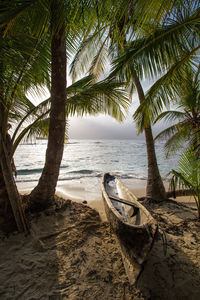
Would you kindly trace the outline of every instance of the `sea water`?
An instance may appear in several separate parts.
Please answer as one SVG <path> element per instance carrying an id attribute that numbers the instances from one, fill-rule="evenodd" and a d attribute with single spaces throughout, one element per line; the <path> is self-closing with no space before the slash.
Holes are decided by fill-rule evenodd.
<path id="1" fill-rule="evenodd" d="M 147 177 L 147 162 L 145 141 L 139 140 L 70 140 L 65 146 L 60 171 L 58 186 L 69 183 L 72 185 L 87 185 L 86 191 L 94 191 L 99 190 L 100 183 L 102 177 L 105 172 L 111 172 L 117 174 L 130 188 L 132 182 L 135 180 L 143 181 L 143 186 Z M 18 174 L 16 180 L 17 184 L 25 184 L 29 183 L 33 186 L 35 186 L 41 174 L 45 159 L 45 155 L 47 144 L 47 140 L 36 140 L 36 143 L 28 143 L 19 145 L 14 157 L 16 167 Z M 155 145 L 159 169 L 162 177 L 166 178 L 167 173 L 172 169 L 176 168 L 178 157 L 176 156 L 169 159 L 166 159 L 164 148 L 164 142 L 160 142 Z"/>

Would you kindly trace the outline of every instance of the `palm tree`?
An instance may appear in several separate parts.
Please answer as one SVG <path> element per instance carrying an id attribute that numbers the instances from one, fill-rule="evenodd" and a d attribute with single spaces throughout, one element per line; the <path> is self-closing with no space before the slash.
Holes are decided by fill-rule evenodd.
<path id="1" fill-rule="evenodd" d="M 19 231 L 26 231 L 27 229 L 21 203 L 21 198 L 19 194 L 12 174 L 11 157 L 11 149 L 8 149 L 9 139 L 8 132 L 7 134 L 8 123 L 13 105 L 18 99 L 23 104 L 25 92 L 32 84 L 48 84 L 49 80 L 48 71 L 45 70 L 45 78 L 43 75 L 43 68 L 41 67 L 40 71 L 37 69 L 38 63 L 41 63 L 41 57 L 37 52 L 42 53 L 48 57 L 48 53 L 45 51 L 44 43 L 39 45 L 34 38 L 27 37 L 23 43 L 23 50 L 22 52 L 21 40 L 26 32 L 26 27 L 20 30 L 17 25 L 15 35 L 13 38 L 13 32 L 3 38 L 3 30 L 1 30 L 0 51 L 0 67 L 1 65 L 0 72 L 1 74 L 0 83 L 0 153 L 1 151 L 0 160 L 1 188 L 5 188 L 4 199 L 3 204 L 9 200 Z M 15 113 L 15 119 L 17 116 Z"/>
<path id="2" fill-rule="evenodd" d="M 59 173 L 59 169 L 63 153 L 66 117 L 65 111 L 66 109 L 66 60 L 67 56 L 66 49 L 66 38 L 70 41 L 69 48 L 73 48 L 73 40 L 79 33 L 83 34 L 83 22 L 86 31 L 90 29 L 94 23 L 100 10 L 94 9 L 93 3 L 90 1 L 89 6 L 86 0 L 84 3 L 77 1 L 70 2 L 57 0 L 40 0 L 20 1 L 5 1 L 3 6 L 1 6 L 0 23 L 5 35 L 14 24 L 20 24 L 25 21 L 30 22 L 29 31 L 37 38 L 38 42 L 43 39 L 50 37 L 51 49 L 51 106 L 49 132 L 48 142 L 45 165 L 38 185 L 32 192 L 30 196 L 30 202 L 40 203 L 40 208 L 48 206 L 53 201 L 55 189 Z M 90 14 L 86 24 L 82 16 L 86 17 Z"/>
<path id="3" fill-rule="evenodd" d="M 200 96 L 199 73 L 199 68 L 198 71 L 195 73 L 191 71 L 187 73 L 186 80 L 182 82 L 182 88 L 173 100 L 174 104 L 176 104 L 177 108 L 176 110 L 170 110 L 163 112 L 156 118 L 155 123 L 160 120 L 170 121 L 177 122 L 158 134 L 155 139 L 167 139 L 165 146 L 167 152 L 167 156 L 171 155 L 180 149 L 184 146 L 187 141 L 188 145 L 186 146 L 196 149 L 200 142 L 199 130 L 200 126 Z"/>
<path id="4" fill-rule="evenodd" d="M 124 118 L 123 110 L 126 111 L 128 107 L 128 99 L 125 92 L 122 88 L 122 84 L 114 81 L 106 80 L 96 83 L 95 84 L 91 75 L 78 81 L 67 88 L 68 98 L 66 102 L 66 116 L 73 116 L 75 113 L 79 115 L 88 114 L 104 113 L 116 118 L 118 121 L 122 121 Z M 21 140 L 25 138 L 27 139 L 31 138 L 35 135 L 45 137 L 48 135 L 49 127 L 50 98 L 36 106 L 28 100 L 28 98 L 24 95 L 24 99 L 23 104 L 17 97 L 10 108 L 8 122 L 16 125 L 12 137 L 12 148 L 10 152 L 9 160 L 11 161 L 15 151 Z M 6 185 L 2 182 L 1 190 Z M 4 163 L 5 159 L 1 161 Z M 66 132 L 66 138 L 67 136 L 67 130 Z"/>
<path id="5" fill-rule="evenodd" d="M 123 71 L 126 74 L 130 70 L 136 70 L 138 78 L 142 79 L 145 77 L 160 77 L 145 96 L 141 92 L 140 102 L 140 106 L 134 115 L 138 127 L 140 132 L 149 128 L 150 124 L 162 110 L 163 106 L 168 104 L 171 100 L 172 96 L 180 89 L 187 70 L 193 66 L 197 66 L 198 60 L 198 51 L 200 46 L 199 39 L 199 27 L 200 15 L 199 0 L 194 1 L 171 1 L 168 7 L 163 5 L 163 9 L 156 9 L 154 15 L 153 19 L 146 17 L 142 14 L 136 21 L 138 30 L 136 38 L 127 46 L 123 54 L 115 60 L 115 68 L 112 74 L 117 74 Z M 151 168 L 151 157 L 149 157 L 149 177 L 153 174 Z M 151 151 L 147 150 L 148 155 L 152 155 L 153 147 L 149 146 Z M 141 6 L 138 7 L 144 12 L 147 4 L 144 3 L 144 11 Z M 140 22 L 143 30 L 139 29 Z M 151 17 L 152 9 L 146 16 L 149 14 Z M 155 24 L 150 21 L 155 19 Z M 151 136 L 149 141 L 153 142 Z M 154 179 L 157 181 L 157 174 Z M 154 4 L 150 1 L 150 6 Z M 145 18 L 143 22 L 141 18 Z"/>
<path id="6" fill-rule="evenodd" d="M 99 31 L 99 32 L 89 37 L 87 41 L 84 41 L 76 55 L 72 64 L 71 73 L 74 79 L 79 71 L 80 74 L 80 68 L 83 72 L 87 70 L 88 62 L 90 62 L 92 57 L 94 58 L 89 69 L 89 73 L 93 73 L 98 78 L 103 71 L 104 73 L 106 63 L 110 53 L 111 60 L 116 57 L 124 51 L 124 48 L 128 47 L 127 34 L 132 37 L 136 30 L 134 27 L 137 22 L 137 19 L 134 14 L 134 10 L 137 5 L 133 5 L 132 1 L 123 1 L 123 14 L 116 15 L 115 19 L 110 19 L 106 27 L 104 23 Z M 146 194 L 148 198 L 152 198 L 156 200 L 166 199 L 165 190 L 159 171 L 157 163 L 155 150 L 152 132 L 150 124 L 149 124 L 144 128 L 146 141 L 148 161 L 148 172 L 147 189 Z M 140 103 L 143 103 L 145 98 L 144 93 L 137 70 L 134 66 L 126 66 L 124 71 L 123 67 L 119 70 L 111 72 L 110 78 L 119 74 L 120 79 L 126 81 L 131 91 L 135 88 L 137 91 Z M 92 47 L 97 52 L 91 56 L 92 50 L 91 52 Z M 131 24 L 129 23 L 131 18 Z"/>
<path id="7" fill-rule="evenodd" d="M 7 36 L 13 29 L 13 23 L 18 29 L 25 28 L 35 41 L 38 46 L 42 43 L 46 43 L 49 50 L 48 43 L 51 39 L 51 54 L 52 58 L 51 83 L 51 104 L 49 138 L 46 159 L 46 163 L 40 181 L 38 185 L 31 195 L 30 199 L 32 204 L 37 203 L 41 208 L 49 205 L 52 201 L 59 171 L 59 166 L 63 152 L 65 121 L 66 89 L 66 54 L 65 41 L 67 41 L 67 48 L 69 52 L 74 50 L 74 44 L 79 38 L 79 33 L 83 34 L 83 22 L 86 31 L 91 29 L 103 3 L 96 8 L 92 2 L 93 7 L 87 6 L 86 1 L 80 4 L 78 0 L 78 5 L 72 5 L 63 1 L 31 1 L 12 1 L 4 1 L 3 6 L 0 2 L 0 26 L 4 35 Z M 90 94 L 101 102 L 97 105 L 94 100 L 91 107 L 88 106 L 88 101 L 83 105 L 84 111 L 88 111 L 93 113 L 98 110 L 110 113 L 121 118 L 122 116 L 117 101 L 119 93 L 118 89 L 120 85 L 110 81 L 102 83 L 95 86 L 89 86 Z M 84 91 L 78 94 L 74 95 L 72 100 L 77 100 L 81 103 L 80 99 L 81 93 L 84 95 Z M 16 148 L 20 138 L 27 132 L 23 130 L 17 138 L 15 144 Z M 116 92 L 113 93 L 113 97 L 110 97 L 110 90 L 107 85 L 112 86 L 112 92 L 116 87 Z M 75 111 L 74 106 L 69 102 L 68 110 Z M 87 17 L 89 15 L 89 22 L 85 23 L 85 19 L 80 17 L 80 15 Z M 54 161 L 54 166 L 52 167 L 51 159 L 53 155 Z M 104 96 L 101 90 L 104 84 Z M 91 18 L 91 12 L 93 12 L 94 18 Z M 29 124 L 28 129 L 34 129 Z M 41 124 L 41 115 L 38 120 Z M 14 30 L 13 37 L 15 37 L 16 32 Z M 84 97 L 88 98 L 88 92 Z M 31 125 L 37 125 L 36 121 Z M 16 133 L 13 137 L 13 142 L 16 135 Z M 104 99 L 107 101 L 106 107 Z M 115 101 L 110 103 L 113 98 Z M 66 16 L 68 18 L 65 24 Z M 71 17 L 73 22 L 69 21 Z M 23 50 L 23 44 L 20 45 Z M 9 177 L 12 177 L 11 171 Z M 76 108 L 79 106 L 75 103 Z M 48 64 L 49 60 L 46 64 L 48 68 Z M 46 56 L 43 56 L 44 61 Z"/>
<path id="8" fill-rule="evenodd" d="M 132 68 L 136 68 L 141 79 L 145 76 L 150 78 L 157 79 L 145 96 L 145 100 L 136 112 L 134 116 L 140 130 L 143 130 L 144 124 L 149 122 L 149 117 L 153 122 L 160 112 L 162 112 L 163 107 L 168 105 L 171 101 L 172 97 L 182 88 L 182 82 L 186 79 L 187 71 L 191 68 L 198 68 L 199 62 L 199 57 L 198 57 L 200 45 L 199 38 L 199 29 L 200 13 L 199 0 L 193 1 L 176 1 L 176 6 L 172 6 L 169 12 L 161 22 L 155 25 L 151 24 L 144 35 L 133 41 L 124 52 L 115 62 L 115 72 L 127 67 Z"/>

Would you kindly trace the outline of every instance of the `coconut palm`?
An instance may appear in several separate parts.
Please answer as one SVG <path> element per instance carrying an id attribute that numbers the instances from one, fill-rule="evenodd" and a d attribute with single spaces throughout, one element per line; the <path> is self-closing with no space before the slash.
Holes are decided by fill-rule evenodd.
<path id="1" fill-rule="evenodd" d="M 51 48 L 52 65 L 51 72 L 51 101 L 50 116 L 49 135 L 45 166 L 38 185 L 31 194 L 30 199 L 31 203 L 40 206 L 40 209 L 47 206 L 52 202 L 59 171 L 59 167 L 62 156 L 64 142 L 65 126 L 66 104 L 66 43 L 68 54 L 74 50 L 74 46 L 81 36 L 86 32 L 86 36 L 93 27 L 94 23 L 99 16 L 104 5 L 103 1 L 99 4 L 95 1 L 74 2 L 43 0 L 39 0 L 21 1 L 15 0 L 11 2 L 7 0 L 0 4 L 0 27 L 5 38 L 11 32 L 15 38 L 15 32 L 12 27 L 23 28 L 35 39 L 37 45 L 46 42 Z M 100 100 L 100 104 L 96 105 L 93 100 L 94 107 L 87 107 L 88 103 L 85 103 L 85 111 L 94 112 L 95 107 L 111 114 L 120 115 L 118 106 L 107 101 L 106 108 L 102 96 L 101 89 L 102 83 L 96 86 L 96 90 L 90 86 L 90 92 Z M 104 98 L 110 99 L 108 86 L 104 83 L 105 93 L 104 91 Z M 109 84 L 115 89 L 117 85 L 109 80 Z M 17 144 L 25 131 L 23 131 L 17 139 L 15 144 Z M 117 99 L 117 93 L 114 92 L 114 98 Z M 78 97 L 74 94 L 74 100 Z M 10 178 L 12 172 L 10 168 Z M 8 117 L 4 123 L 7 123 Z M 108 1 L 105 2 L 108 6 Z M 31 130 L 34 130 L 32 125 Z M 87 99 L 87 92 L 85 96 Z M 98 95 L 101 95 L 100 99 Z M 72 106 L 74 112 L 74 107 Z"/>
<path id="2" fill-rule="evenodd" d="M 16 31 L 14 37 L 12 32 L 4 38 L 2 29 L 1 31 L 0 50 L 0 74 L 1 72 L 0 81 L 0 139 L 1 137 L 0 148 L 1 154 L 0 158 L 1 192 L 5 187 L 5 192 L 2 196 L 6 197 L 8 196 L 17 225 L 20 231 L 26 230 L 26 226 L 23 214 L 23 210 L 21 204 L 21 199 L 16 187 L 12 174 L 11 157 L 11 152 L 9 140 L 9 136 L 7 132 L 8 126 L 8 122 L 12 113 L 15 118 L 19 116 L 13 111 L 11 112 L 13 105 L 17 101 L 24 105 L 25 93 L 32 85 L 37 85 L 38 87 L 44 84 L 49 85 L 48 65 L 46 63 L 49 57 L 47 48 L 45 42 L 39 44 L 37 41 L 26 34 L 26 27 L 20 30 L 18 26 L 15 27 Z M 22 48 L 21 39 L 26 37 L 23 42 L 23 46 Z M 41 66 L 39 71 L 38 67 L 39 63 Z M 44 60 L 44 64 L 42 64 L 42 60 Z M 19 106 L 17 110 L 21 110 Z"/>
<path id="3" fill-rule="evenodd" d="M 66 40 L 70 41 L 68 51 L 73 47 L 73 38 L 86 31 L 91 29 L 97 17 L 97 12 L 100 13 L 100 4 L 97 11 L 94 7 L 94 3 L 90 1 L 81 2 L 77 1 L 70 2 L 57 0 L 56 1 L 46 0 L 35 1 L 35 0 L 23 1 L 5 1 L 0 7 L 0 24 L 5 36 L 15 23 L 20 25 L 26 20 L 29 25 L 29 31 L 35 36 L 38 41 L 45 40 L 50 37 L 51 58 L 52 62 L 51 67 L 51 105 L 50 120 L 48 142 L 45 165 L 38 185 L 31 193 L 30 198 L 31 202 L 40 203 L 41 208 L 49 205 L 53 200 L 56 185 L 59 173 L 59 169 L 63 153 L 66 117 L 65 109 L 66 111 L 66 60 L 67 56 L 66 49 Z M 86 18 L 87 22 L 85 23 Z"/>
<path id="4" fill-rule="evenodd" d="M 123 54 L 118 58 L 115 61 L 113 74 L 119 74 L 123 72 L 126 75 L 131 70 L 135 70 L 136 74 L 139 79 L 160 77 L 144 96 L 138 84 L 138 90 L 140 90 L 140 106 L 134 115 L 138 128 L 138 132 L 149 130 L 151 121 L 155 119 L 158 114 L 162 111 L 163 106 L 168 104 L 171 100 L 172 96 L 179 91 L 188 69 L 198 65 L 198 57 L 200 44 L 199 41 L 199 27 L 200 15 L 199 0 L 195 1 L 171 1 L 168 7 L 164 6 L 164 15 L 162 10 L 155 10 L 156 22 L 150 22 L 155 19 L 144 18 L 144 22 L 139 18 L 142 23 L 142 31 L 137 26 L 137 36 L 126 48 Z M 149 179 L 153 173 L 151 163 L 151 155 L 153 155 L 156 166 L 155 155 L 153 150 L 152 133 L 149 133 L 150 140 L 147 144 L 147 149 L 148 161 L 150 162 L 149 169 Z M 158 177 L 155 174 L 155 182 L 156 183 Z M 144 8 L 147 6 L 144 3 Z"/>
<path id="5" fill-rule="evenodd" d="M 117 59 L 115 63 L 115 72 L 127 67 L 132 68 L 136 68 L 141 80 L 145 77 L 154 78 L 155 82 L 145 96 L 145 100 L 136 112 L 134 116 L 140 131 L 143 130 L 144 124 L 148 124 L 149 120 L 154 120 L 163 109 L 163 107 L 168 105 L 174 95 L 178 93 L 182 86 L 182 81 L 186 79 L 187 71 L 191 68 L 197 68 L 199 63 L 199 52 L 200 46 L 199 33 L 200 9 L 199 0 L 193 1 L 176 1 L 176 6 L 173 6 L 169 12 L 161 22 L 154 25 L 151 24 L 149 31 L 147 27 L 146 33 L 131 43 L 122 56 Z"/>
<path id="6" fill-rule="evenodd" d="M 200 165 L 199 154 L 190 148 L 187 148 L 182 154 L 179 161 L 178 169 L 177 170 L 173 170 L 172 169 L 171 174 L 173 174 L 173 187 L 177 188 L 177 187 L 185 189 L 185 188 L 190 190 L 195 200 L 197 207 L 198 215 L 198 219 L 200 222 Z"/>
<path id="7" fill-rule="evenodd" d="M 182 89 L 179 90 L 179 95 L 176 96 L 174 100 L 174 104 L 176 104 L 176 110 L 170 110 L 163 112 L 159 115 L 155 121 L 155 123 L 160 120 L 170 121 L 175 123 L 158 134 L 155 139 L 168 139 L 165 145 L 166 151 L 168 156 L 179 150 L 183 147 L 187 146 L 187 144 L 194 149 L 199 145 L 200 141 L 199 131 L 200 125 L 200 89 L 199 72 L 199 68 L 196 73 L 188 71 L 186 79 L 187 80 L 182 82 Z"/>
<path id="8" fill-rule="evenodd" d="M 78 81 L 67 88 L 68 98 L 66 102 L 66 115 L 68 116 L 88 114 L 104 113 L 116 118 L 119 122 L 124 119 L 124 113 L 128 107 L 128 99 L 123 89 L 121 83 L 109 80 L 105 80 L 97 83 L 94 83 L 92 76 L 88 76 Z M 35 135 L 45 137 L 48 135 L 49 127 L 50 98 L 42 102 L 36 106 L 28 100 L 28 99 L 24 94 L 23 102 L 16 97 L 15 100 L 10 108 L 8 122 L 16 125 L 16 128 L 13 133 L 12 138 L 12 147 L 9 159 L 12 160 L 12 157 L 21 140 L 25 138 L 27 139 L 31 138 Z M 2 181 L 2 188 L 4 185 Z M 67 136 L 67 130 L 66 132 L 66 138 Z"/>
<path id="9" fill-rule="evenodd" d="M 72 63 L 71 69 L 71 73 L 74 79 L 81 69 L 83 73 L 89 69 L 89 73 L 94 73 L 97 79 L 101 73 L 105 71 L 107 62 L 110 54 L 110 61 L 115 58 L 124 51 L 124 49 L 128 47 L 129 43 L 127 35 L 129 35 L 129 39 L 134 38 L 138 28 L 136 26 L 138 16 L 134 14 L 134 8 L 138 9 L 137 5 L 132 3 L 132 1 L 123 1 L 124 6 L 123 9 L 123 15 L 116 15 L 115 19 L 110 19 L 106 26 L 104 25 L 99 31 L 88 38 L 80 47 Z M 147 189 L 146 193 L 148 198 L 152 198 L 156 200 L 165 199 L 165 190 L 159 171 L 157 163 L 151 126 L 149 124 L 145 128 L 145 134 L 148 158 L 148 172 Z M 143 89 L 139 77 L 138 69 L 133 65 L 130 67 L 126 65 L 125 68 L 121 67 L 121 68 L 113 71 L 110 76 L 111 78 L 117 74 L 121 80 L 125 80 L 131 92 L 136 89 L 141 104 L 145 98 Z M 92 60 L 90 67 L 88 67 L 91 60 Z M 130 18 L 131 20 L 131 27 L 130 24 Z M 127 2 L 129 6 L 126 6 Z"/>

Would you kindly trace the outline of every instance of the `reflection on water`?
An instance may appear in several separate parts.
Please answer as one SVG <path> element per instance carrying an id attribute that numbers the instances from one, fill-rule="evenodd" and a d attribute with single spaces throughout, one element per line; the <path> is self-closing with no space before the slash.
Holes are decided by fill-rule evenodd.
<path id="1" fill-rule="evenodd" d="M 101 178 L 103 173 L 108 172 L 116 173 L 123 179 L 146 179 L 147 173 L 147 168 L 146 149 L 144 141 L 132 140 L 71 140 L 65 147 L 60 172 L 59 180 L 65 181 L 72 180 L 81 180 L 86 177 L 88 180 L 96 178 Z M 37 181 L 39 178 L 44 164 L 46 147 L 47 142 L 44 140 L 37 140 L 35 144 L 23 144 L 18 147 L 15 156 L 15 162 L 18 172 L 17 182 L 30 182 Z M 163 177 L 173 168 L 175 168 L 177 160 L 177 156 L 166 160 L 164 153 L 164 143 L 156 144 L 156 150 L 160 172 Z"/>

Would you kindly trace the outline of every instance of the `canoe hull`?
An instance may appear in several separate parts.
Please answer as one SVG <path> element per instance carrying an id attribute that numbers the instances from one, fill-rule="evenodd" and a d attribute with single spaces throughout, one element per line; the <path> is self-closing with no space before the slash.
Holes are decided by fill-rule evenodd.
<path id="1" fill-rule="evenodd" d="M 102 194 L 104 202 L 105 211 L 109 222 L 111 226 L 117 237 L 121 251 L 124 264 L 130 283 L 134 284 L 138 277 L 143 267 L 144 262 L 148 257 L 148 255 L 152 247 L 153 243 L 157 230 L 157 224 L 150 214 L 137 200 L 121 181 L 117 179 L 118 188 L 120 188 L 123 195 L 123 199 L 134 202 L 138 206 L 140 210 L 144 211 L 147 216 L 147 222 L 141 225 L 136 225 L 130 224 L 123 219 L 113 205 L 106 190 L 105 184 L 106 176 L 110 176 L 105 173 L 102 185 Z"/>

